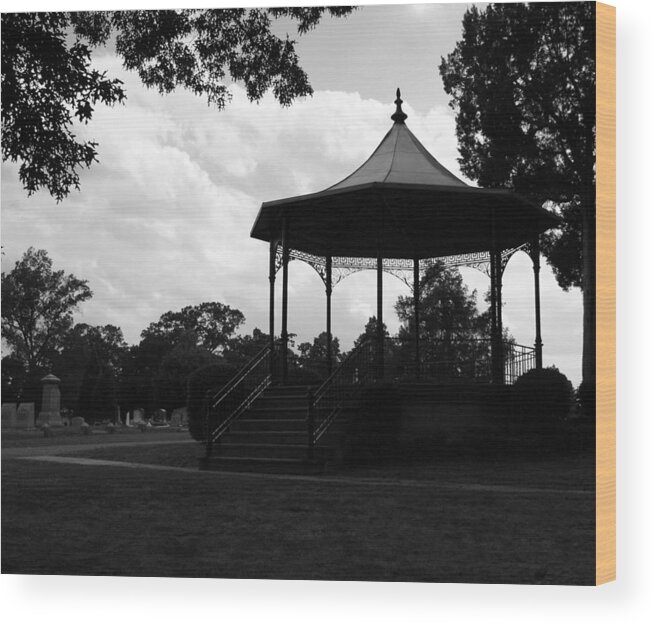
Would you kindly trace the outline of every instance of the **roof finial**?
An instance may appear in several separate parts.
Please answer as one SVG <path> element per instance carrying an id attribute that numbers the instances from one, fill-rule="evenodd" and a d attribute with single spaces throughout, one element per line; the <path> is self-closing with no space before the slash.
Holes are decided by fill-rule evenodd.
<path id="1" fill-rule="evenodd" d="M 401 106 L 403 102 L 401 98 L 400 90 L 401 89 L 397 88 L 396 95 L 397 98 L 394 103 L 396 104 L 396 109 L 395 113 L 390 118 L 396 123 L 403 123 L 407 119 L 407 115 L 403 112 Z"/>

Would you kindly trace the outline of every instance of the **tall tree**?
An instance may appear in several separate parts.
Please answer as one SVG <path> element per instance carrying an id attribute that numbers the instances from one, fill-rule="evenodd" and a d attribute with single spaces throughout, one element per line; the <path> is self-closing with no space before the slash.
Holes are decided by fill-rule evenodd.
<path id="1" fill-rule="evenodd" d="M 348 15 L 353 9 L 349 7 L 280 7 L 266 9 L 184 10 L 83 12 L 2 13 L 2 159 L 20 162 L 19 177 L 29 195 L 44 186 L 58 201 L 69 195 L 71 188 L 79 188 L 79 168 L 96 162 L 97 142 L 79 142 L 73 132 L 74 122 L 89 123 L 97 103 L 108 105 L 123 102 L 126 96 L 122 83 L 92 68 L 92 50 L 112 42 L 125 68 L 136 71 L 144 84 L 168 94 L 178 86 L 207 97 L 209 103 L 222 109 L 230 99 L 229 82 L 243 82 L 250 101 L 259 101 L 269 89 L 283 106 L 289 106 L 296 97 L 311 95 L 312 89 L 295 51 L 295 40 L 276 35 L 272 22 L 283 17 L 296 25 L 298 35 L 303 35 L 316 26 L 325 13 L 338 17 Z"/>
<path id="2" fill-rule="evenodd" d="M 52 262 L 46 251 L 29 248 L 10 273 L 2 273 L 2 335 L 17 359 L 24 363 L 28 373 L 47 367 L 60 349 L 67 334 L 73 324 L 73 313 L 81 303 L 93 297 L 87 281 L 78 279 L 73 274 L 65 275 L 63 270 L 53 271 Z"/>
<path id="3" fill-rule="evenodd" d="M 541 204 L 553 206 L 562 216 L 564 225 L 559 232 L 542 237 L 545 254 L 563 288 L 582 287 L 584 328 L 582 369 L 583 381 L 590 390 L 595 387 L 595 23 L 595 5 L 587 2 L 490 4 L 482 11 L 472 6 L 464 16 L 462 38 L 448 57 L 441 60 L 440 70 L 446 92 L 452 96 L 451 106 L 457 111 L 457 131 L 462 171 L 482 186 L 512 188 Z"/>
<path id="4" fill-rule="evenodd" d="M 162 315 L 158 322 L 150 324 L 141 334 L 142 339 L 161 339 L 172 347 L 182 341 L 192 341 L 211 352 L 216 352 L 225 348 L 230 338 L 236 330 L 245 320 L 244 315 L 238 310 L 218 302 L 207 302 L 194 306 L 187 306 L 176 312 L 170 311 Z"/>
<path id="5" fill-rule="evenodd" d="M 490 334 L 490 313 L 478 311 L 475 291 L 469 292 L 458 270 L 438 262 L 427 269 L 419 284 L 419 331 L 423 360 L 430 364 L 433 374 L 441 376 L 457 376 L 464 373 L 471 376 L 487 375 L 490 364 L 490 347 L 487 341 L 479 340 L 488 338 Z M 394 307 L 402 324 L 398 334 L 400 354 L 399 358 L 402 363 L 413 363 L 415 329 L 414 298 L 401 296 Z"/>
<path id="6" fill-rule="evenodd" d="M 86 417 L 101 418 L 111 417 L 118 400 L 118 390 L 123 363 L 128 351 L 121 329 L 113 325 L 93 326 L 86 324 L 76 324 L 67 334 L 62 343 L 61 353 L 54 360 L 54 369 L 61 380 L 62 405 L 73 410 Z"/>
<path id="7" fill-rule="evenodd" d="M 298 344 L 298 365 L 302 367 L 309 367 L 320 371 L 327 370 L 327 332 L 322 332 L 311 342 L 306 342 Z M 342 356 L 340 352 L 339 339 L 333 335 L 331 349 L 332 371 L 335 367 Z"/>

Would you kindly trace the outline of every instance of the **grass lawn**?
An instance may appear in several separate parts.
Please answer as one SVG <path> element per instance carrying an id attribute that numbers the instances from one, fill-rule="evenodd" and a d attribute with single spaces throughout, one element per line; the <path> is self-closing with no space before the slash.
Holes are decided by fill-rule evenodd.
<path id="1" fill-rule="evenodd" d="M 306 480 L 208 473 L 194 473 L 105 466 L 81 466 L 2 457 L 2 573 L 404 581 L 457 582 L 593 584 L 595 571 L 595 501 L 593 495 L 593 451 L 537 456 L 514 454 L 478 458 L 445 454 L 429 461 L 398 460 L 385 467 L 347 466 L 334 478 Z M 201 446 L 172 442 L 166 445 L 99 448 L 60 454 L 174 466 L 195 467 Z M 3 438 L 3 445 L 16 446 Z"/>

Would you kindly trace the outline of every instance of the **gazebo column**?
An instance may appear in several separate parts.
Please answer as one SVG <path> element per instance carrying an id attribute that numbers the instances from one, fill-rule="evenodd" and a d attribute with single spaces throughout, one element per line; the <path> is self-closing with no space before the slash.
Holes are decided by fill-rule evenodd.
<path id="1" fill-rule="evenodd" d="M 414 315 L 414 320 L 415 364 L 416 379 L 420 379 L 420 348 L 419 303 L 419 259 L 415 257 L 413 268 L 413 279 Z"/>
<path id="2" fill-rule="evenodd" d="M 378 254 L 377 261 L 377 313 L 376 336 L 377 379 L 380 380 L 384 379 L 384 341 L 383 318 L 383 267 L 382 256 Z"/>
<path id="3" fill-rule="evenodd" d="M 270 375 L 274 381 L 277 373 L 275 369 L 275 290 L 276 264 L 277 240 L 271 240 L 269 254 L 269 337 L 270 357 Z"/>
<path id="4" fill-rule="evenodd" d="M 282 243 L 283 252 L 282 257 L 283 278 L 282 291 L 282 329 L 281 333 L 282 345 L 282 384 L 286 384 L 288 377 L 288 268 L 289 258 L 288 235 L 288 225 L 286 217 L 283 222 Z"/>
<path id="5" fill-rule="evenodd" d="M 326 298 L 326 336 L 327 370 L 328 378 L 332 373 L 332 343 L 331 320 L 331 306 L 332 284 L 332 257 L 327 255 L 326 259 L 325 276 Z"/>
<path id="6" fill-rule="evenodd" d="M 492 323 L 491 336 L 492 382 L 495 384 L 504 384 L 504 359 L 502 335 L 502 268 L 501 253 L 493 248 L 490 254 L 491 301 L 491 319 Z"/>
<path id="7" fill-rule="evenodd" d="M 534 281 L 535 318 L 535 342 L 534 344 L 535 350 L 536 369 L 543 369 L 543 346 L 541 334 L 540 294 L 540 260 L 539 239 L 537 235 L 530 246 L 530 255 L 533 263 Z"/>

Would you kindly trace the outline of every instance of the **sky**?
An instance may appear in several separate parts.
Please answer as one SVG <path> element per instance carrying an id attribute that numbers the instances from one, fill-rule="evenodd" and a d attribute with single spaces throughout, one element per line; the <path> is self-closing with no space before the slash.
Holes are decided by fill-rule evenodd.
<path id="1" fill-rule="evenodd" d="M 269 95 L 257 104 L 248 102 L 240 85 L 232 86 L 233 99 L 223 112 L 208 106 L 205 99 L 180 90 L 166 97 L 143 87 L 136 75 L 126 72 L 109 48 L 94 52 L 94 66 L 124 81 L 128 97 L 125 106 L 98 107 L 89 126 L 79 126 L 79 136 L 98 141 L 99 161 L 81 175 L 81 187 L 58 205 L 44 190 L 28 198 L 19 183 L 16 164 L 2 163 L 1 219 L 2 271 L 9 271 L 30 246 L 47 250 L 55 267 L 87 280 L 95 295 L 76 312 L 76 322 L 119 325 L 129 343 L 138 343 L 141 331 L 165 312 L 207 301 L 219 301 L 241 310 L 247 318 L 241 333 L 268 328 L 268 244 L 250 238 L 249 233 L 262 202 L 322 190 L 347 176 L 372 153 L 392 124 L 396 87 L 401 89 L 409 129 L 440 162 L 464 180 L 459 169 L 454 115 L 438 74 L 439 59 L 451 52 L 459 37 L 466 4 L 364 6 L 346 19 L 325 18 L 314 31 L 300 38 L 296 51 L 314 89 L 313 97 L 296 101 L 290 108 L 283 108 Z M 544 365 L 556 365 L 577 385 L 580 380 L 582 340 L 582 299 L 579 290 L 564 292 L 557 285 L 548 265 L 541 263 Z M 375 272 L 360 272 L 339 283 L 333 291 L 333 333 L 347 350 L 376 310 Z M 289 329 L 302 341 L 309 341 L 325 329 L 325 301 L 323 283 L 311 267 L 294 260 L 289 269 Z M 529 256 L 519 252 L 510 262 L 504 274 L 504 322 L 519 344 L 534 344 L 533 277 Z M 384 274 L 384 319 L 392 333 L 399 327 L 393 306 L 399 295 L 409 295 L 409 289 L 394 276 Z M 488 287 L 488 277 L 474 269 L 461 271 L 470 290 L 477 289 L 479 300 Z M 277 316 L 279 333 L 280 304 L 278 288 Z"/>

